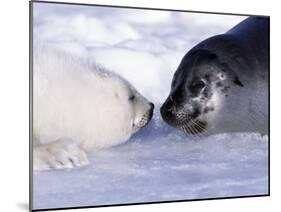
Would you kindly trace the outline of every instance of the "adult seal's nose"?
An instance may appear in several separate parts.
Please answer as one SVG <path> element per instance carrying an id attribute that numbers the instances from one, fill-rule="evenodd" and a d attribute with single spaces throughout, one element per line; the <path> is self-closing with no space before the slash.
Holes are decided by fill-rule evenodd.
<path id="1" fill-rule="evenodd" d="M 171 118 L 172 114 L 171 110 L 168 109 L 167 103 L 164 103 L 160 109 L 160 112 L 163 119 L 167 121 L 169 118 L 170 116 Z"/>

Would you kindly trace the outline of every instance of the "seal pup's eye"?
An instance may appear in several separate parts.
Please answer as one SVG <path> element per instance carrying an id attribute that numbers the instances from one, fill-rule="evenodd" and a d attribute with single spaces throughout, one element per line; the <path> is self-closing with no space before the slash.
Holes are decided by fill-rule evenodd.
<path id="1" fill-rule="evenodd" d="M 135 99 L 135 95 L 131 95 L 130 97 L 129 95 L 129 101 L 134 101 Z"/>

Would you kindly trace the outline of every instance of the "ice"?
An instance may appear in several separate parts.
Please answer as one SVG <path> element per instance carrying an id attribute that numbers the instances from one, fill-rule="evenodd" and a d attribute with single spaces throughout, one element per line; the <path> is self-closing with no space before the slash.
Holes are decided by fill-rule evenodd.
<path id="1" fill-rule="evenodd" d="M 158 112 L 148 127 L 135 134 L 126 144 L 92 153 L 90 157 L 91 164 L 86 167 L 64 171 L 34 172 L 34 202 L 36 208 L 57 207 L 65 207 L 114 204 L 159 201 L 238 196 L 266 194 L 268 187 L 268 148 L 268 137 L 257 134 L 243 133 L 214 135 L 202 138 L 191 138 L 169 127 L 161 121 Z"/>
<path id="2" fill-rule="evenodd" d="M 91 165 L 85 167 L 60 171 L 34 172 L 34 185 L 33 189 L 34 209 L 131 203 L 206 198 L 268 194 L 268 136 L 252 133 L 221 134 L 204 137 L 196 137 L 188 136 L 164 123 L 159 115 L 159 107 L 169 93 L 172 76 L 185 53 L 198 42 L 210 36 L 224 32 L 245 18 L 241 16 L 233 16 L 181 13 L 158 11 L 135 10 L 50 4 L 34 3 L 34 40 L 35 45 L 42 42 L 71 54 L 92 59 L 111 70 L 120 74 L 134 85 L 142 94 L 155 103 L 155 112 L 152 120 L 148 126 L 135 134 L 126 144 L 94 152 L 90 156 Z"/>

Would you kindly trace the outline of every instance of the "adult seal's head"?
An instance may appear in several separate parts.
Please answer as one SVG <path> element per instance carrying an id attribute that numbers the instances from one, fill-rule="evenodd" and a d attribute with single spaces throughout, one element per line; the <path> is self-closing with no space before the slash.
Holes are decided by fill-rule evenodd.
<path id="1" fill-rule="evenodd" d="M 250 17 L 245 20 L 224 34 L 212 37 L 203 41 L 193 48 L 185 55 L 173 77 L 170 94 L 160 109 L 162 117 L 167 123 L 189 134 L 214 133 L 242 131 L 258 131 L 262 133 L 267 133 L 268 127 L 268 38 L 269 19 L 264 17 Z"/>

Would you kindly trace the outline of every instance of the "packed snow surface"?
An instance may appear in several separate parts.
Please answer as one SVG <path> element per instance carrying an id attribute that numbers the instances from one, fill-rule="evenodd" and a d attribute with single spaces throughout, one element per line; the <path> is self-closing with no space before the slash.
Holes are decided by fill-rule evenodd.
<path id="1" fill-rule="evenodd" d="M 128 142 L 122 145 L 94 152 L 89 157 L 91 162 L 89 166 L 69 170 L 34 172 L 33 199 L 33 209 L 115 204 L 145 202 L 239 196 L 267 194 L 268 190 L 268 136 L 254 133 L 242 133 L 213 135 L 206 137 L 198 137 L 186 136 L 181 132 L 168 126 L 162 120 L 159 113 L 159 107 L 169 93 L 170 85 L 173 74 L 185 53 L 196 44 L 207 37 L 224 32 L 247 17 L 206 14 L 183 13 L 160 11 L 77 6 L 42 3 L 34 3 L 34 46 L 38 43 L 44 43 L 74 55 L 91 59 L 126 78 L 146 97 L 156 105 L 154 116 L 149 125 L 135 134 Z"/>

